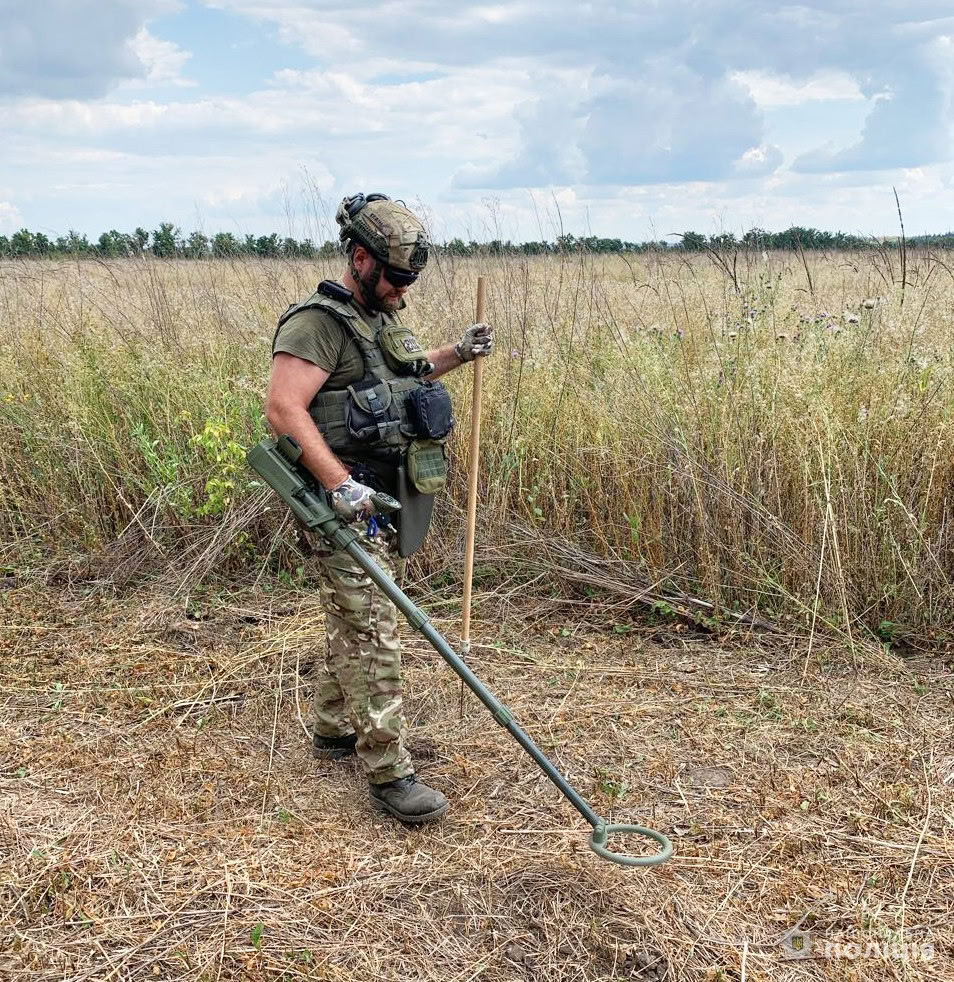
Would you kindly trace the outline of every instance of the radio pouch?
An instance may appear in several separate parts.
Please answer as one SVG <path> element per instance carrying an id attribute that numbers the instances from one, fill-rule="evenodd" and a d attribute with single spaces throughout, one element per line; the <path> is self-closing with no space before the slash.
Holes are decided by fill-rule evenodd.
<path id="1" fill-rule="evenodd" d="M 433 440 L 441 440 L 449 434 L 454 424 L 451 399 L 445 387 L 440 383 L 427 382 L 412 391 L 407 398 L 406 405 L 409 421 L 416 436 Z"/>

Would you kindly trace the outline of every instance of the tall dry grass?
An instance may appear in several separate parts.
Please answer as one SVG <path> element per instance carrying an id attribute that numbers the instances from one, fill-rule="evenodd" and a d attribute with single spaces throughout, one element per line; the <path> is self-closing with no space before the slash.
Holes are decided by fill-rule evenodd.
<path id="1" fill-rule="evenodd" d="M 951 430 L 954 270 L 945 255 L 907 255 L 904 280 L 896 257 L 886 252 L 855 256 L 741 253 L 732 257 L 661 254 L 455 260 L 441 255 L 414 291 L 407 318 L 429 344 L 455 339 L 472 317 L 477 273 L 489 276 L 488 318 L 495 324 L 499 346 L 485 373 L 481 487 L 483 576 L 537 576 L 553 542 L 619 565 L 631 581 L 666 595 L 701 598 L 710 624 L 749 612 L 797 630 L 834 632 L 850 644 L 877 638 L 926 641 L 947 634 L 954 623 Z M 150 574 L 182 563 L 194 576 L 274 569 L 294 556 L 289 528 L 275 541 L 280 515 L 243 466 L 244 449 L 260 437 L 271 338 L 278 315 L 338 268 L 303 261 L 115 262 L 0 264 L 0 563 L 22 571 L 64 564 L 82 575 Z M 425 571 L 447 568 L 448 542 L 460 544 L 460 506 L 465 498 L 470 372 L 447 377 L 458 410 L 454 476 L 420 567 Z"/>

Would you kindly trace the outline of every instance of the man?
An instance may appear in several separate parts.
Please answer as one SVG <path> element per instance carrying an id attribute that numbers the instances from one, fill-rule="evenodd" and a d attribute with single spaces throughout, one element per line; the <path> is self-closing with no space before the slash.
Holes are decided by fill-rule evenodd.
<path id="1" fill-rule="evenodd" d="M 380 194 L 345 197 L 336 215 L 347 254 L 347 267 L 339 282 L 324 281 L 312 296 L 283 314 L 276 332 L 265 416 L 277 435 L 290 434 L 302 448 L 301 461 L 330 494 L 334 510 L 347 521 L 364 523 L 360 544 L 391 577 L 400 581 L 405 557 L 421 542 L 429 521 L 432 499 L 447 475 L 443 443 L 452 424 L 449 397 L 436 378 L 466 362 L 491 353 L 493 330 L 486 324 L 473 324 L 458 342 L 425 352 L 398 316 L 405 294 L 427 264 L 429 247 L 422 222 L 402 204 Z M 315 685 L 314 755 L 337 761 L 357 753 L 369 781 L 371 805 L 411 824 L 438 820 L 449 808 L 444 794 L 416 780 L 406 742 L 406 726 L 402 706 L 401 657 L 396 609 L 345 552 L 336 552 L 324 541 L 313 543 L 326 622 L 327 654 Z M 402 500 L 397 527 L 385 517 L 375 518 L 372 494 L 382 490 Z"/>

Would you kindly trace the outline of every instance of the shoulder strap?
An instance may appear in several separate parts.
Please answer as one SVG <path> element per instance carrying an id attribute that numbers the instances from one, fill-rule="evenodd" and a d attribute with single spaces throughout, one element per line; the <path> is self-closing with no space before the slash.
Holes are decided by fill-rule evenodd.
<path id="1" fill-rule="evenodd" d="M 351 304 L 328 295 L 322 291 L 323 281 L 311 297 L 300 303 L 289 306 L 279 319 L 272 343 L 273 355 L 279 331 L 294 314 L 309 309 L 322 309 L 330 313 L 349 335 L 355 338 L 364 357 L 363 342 L 374 341 L 373 331 Z"/>

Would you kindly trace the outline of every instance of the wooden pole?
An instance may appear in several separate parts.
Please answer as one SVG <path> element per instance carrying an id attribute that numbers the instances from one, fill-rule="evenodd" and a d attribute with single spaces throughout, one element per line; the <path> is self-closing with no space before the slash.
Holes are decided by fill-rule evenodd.
<path id="1" fill-rule="evenodd" d="M 482 373 L 484 357 L 475 357 L 474 365 L 469 475 L 463 594 L 462 623 L 461 637 L 463 654 L 468 654 L 470 645 L 470 623 L 471 601 L 476 525 L 476 511 L 479 459 L 480 422 L 482 393 Z M 483 323 L 485 300 L 485 276 L 477 276 L 476 323 Z"/>

